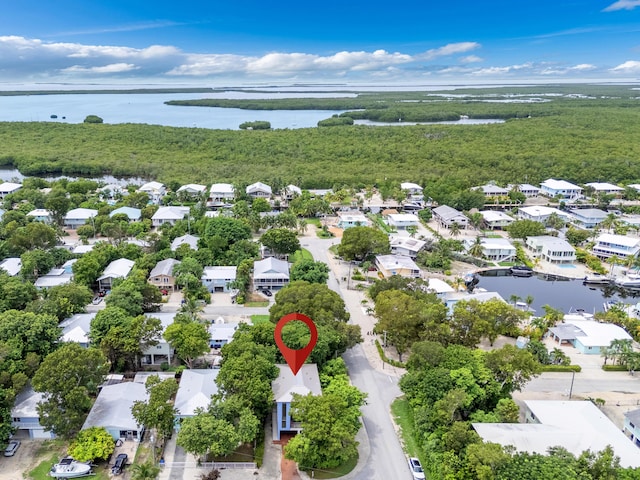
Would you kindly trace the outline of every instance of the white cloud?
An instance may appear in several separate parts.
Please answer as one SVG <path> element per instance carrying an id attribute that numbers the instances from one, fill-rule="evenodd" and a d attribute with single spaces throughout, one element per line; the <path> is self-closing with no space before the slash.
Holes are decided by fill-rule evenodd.
<path id="1" fill-rule="evenodd" d="M 457 43 L 452 43 L 435 49 L 431 49 L 424 53 L 417 56 L 418 59 L 423 60 L 431 60 L 440 57 L 463 53 L 465 53 L 475 49 L 480 48 L 480 44 L 476 42 L 461 42 Z"/>
<path id="2" fill-rule="evenodd" d="M 69 73 L 81 73 L 102 74 L 119 73 L 126 72 L 139 69 L 140 68 L 133 64 L 121 63 L 116 63 L 114 64 L 106 65 L 102 66 L 84 67 L 77 65 L 72 66 L 62 70 L 62 72 Z"/>
<path id="3" fill-rule="evenodd" d="M 588 64 L 579 64 L 574 66 L 564 67 L 551 67 L 543 68 L 539 73 L 542 75 L 566 75 L 576 73 L 582 73 L 592 71 L 597 69 L 596 65 Z"/>
<path id="4" fill-rule="evenodd" d="M 459 58 L 459 62 L 464 64 L 473 63 L 483 62 L 485 60 L 484 59 L 475 55 L 468 55 L 470 56 L 461 57 Z"/>
<path id="5" fill-rule="evenodd" d="M 614 73 L 633 74 L 640 74 L 640 61 L 629 60 L 609 70 Z"/>
<path id="6" fill-rule="evenodd" d="M 604 9 L 603 10 L 604 12 L 608 12 L 622 10 L 632 10 L 640 6 L 640 0 L 618 0 Z"/>

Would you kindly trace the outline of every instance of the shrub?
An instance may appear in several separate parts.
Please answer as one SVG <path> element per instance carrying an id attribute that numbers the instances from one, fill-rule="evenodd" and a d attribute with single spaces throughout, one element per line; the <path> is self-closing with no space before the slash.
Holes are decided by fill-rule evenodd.
<path id="1" fill-rule="evenodd" d="M 103 119 L 101 117 L 94 115 L 89 115 L 84 119 L 84 123 L 101 124 L 103 123 Z"/>

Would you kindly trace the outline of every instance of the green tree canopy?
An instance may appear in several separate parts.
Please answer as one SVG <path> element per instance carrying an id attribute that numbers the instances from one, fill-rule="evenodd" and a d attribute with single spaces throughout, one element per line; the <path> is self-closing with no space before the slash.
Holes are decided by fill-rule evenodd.
<path id="1" fill-rule="evenodd" d="M 111 435 L 104 427 L 92 427 L 80 431 L 68 449 L 68 454 L 72 456 L 75 460 L 82 462 L 94 461 L 99 459 L 104 460 L 108 458 L 115 450 L 115 444 Z"/>
<path id="2" fill-rule="evenodd" d="M 361 226 L 363 227 L 352 227 L 345 230 L 342 237 L 340 245 L 338 247 L 338 253 L 346 260 L 358 260 L 363 261 L 375 255 L 388 253 L 390 248 L 388 237 L 385 233 L 379 230 L 369 227 Z"/>

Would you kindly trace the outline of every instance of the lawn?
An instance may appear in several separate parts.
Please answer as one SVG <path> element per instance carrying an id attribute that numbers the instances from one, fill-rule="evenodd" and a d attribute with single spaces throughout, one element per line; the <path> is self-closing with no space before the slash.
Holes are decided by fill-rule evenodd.
<path id="1" fill-rule="evenodd" d="M 270 322 L 270 316 L 268 315 L 251 315 L 251 321 L 253 325 L 257 325 L 262 323 L 266 323 Z"/>
<path id="2" fill-rule="evenodd" d="M 254 301 L 250 302 L 245 302 L 244 306 L 247 307 L 265 307 L 269 306 L 269 302 L 267 301 Z"/>
<path id="3" fill-rule="evenodd" d="M 341 465 L 333 469 L 319 470 L 321 469 L 314 469 L 312 478 L 321 479 L 329 479 L 338 478 L 343 476 L 349 473 L 356 467 L 358 460 L 358 455 L 350 459 Z M 312 474 L 312 470 L 306 470 L 306 472 L 310 477 Z"/>
<path id="4" fill-rule="evenodd" d="M 313 261 L 313 257 L 310 251 L 306 249 L 302 248 L 298 250 L 292 254 L 289 258 L 290 263 L 295 263 L 299 262 L 303 260 L 308 260 Z"/>
<path id="5" fill-rule="evenodd" d="M 28 473 L 28 478 L 34 480 L 50 480 L 49 472 L 53 464 L 57 463 L 61 457 L 57 452 L 50 457 L 43 461 L 35 468 Z M 109 478 L 108 470 L 100 467 L 94 467 L 93 471 L 96 474 L 90 477 L 94 480 L 108 480 Z"/>
<path id="6" fill-rule="evenodd" d="M 421 458 L 419 454 L 420 450 L 415 438 L 413 416 L 409 402 L 403 397 L 402 397 L 395 400 L 391 405 L 391 409 L 395 423 L 399 426 L 400 430 L 403 447 L 408 456 Z"/>

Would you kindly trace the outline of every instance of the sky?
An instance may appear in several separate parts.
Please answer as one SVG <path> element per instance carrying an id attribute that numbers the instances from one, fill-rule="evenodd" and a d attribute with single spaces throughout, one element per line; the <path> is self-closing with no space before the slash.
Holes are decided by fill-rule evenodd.
<path id="1" fill-rule="evenodd" d="M 504 82 L 637 81 L 640 77 L 640 0 L 485 0 L 408 0 L 398 3 L 373 0 L 325 0 L 321 2 L 247 0 L 232 2 L 185 0 L 169 2 L 162 0 L 13 0 L 4 3 L 0 16 L 0 84 L 70 83 L 75 84 L 189 84 L 203 86 L 309 83 L 366 84 L 473 84 Z"/>

